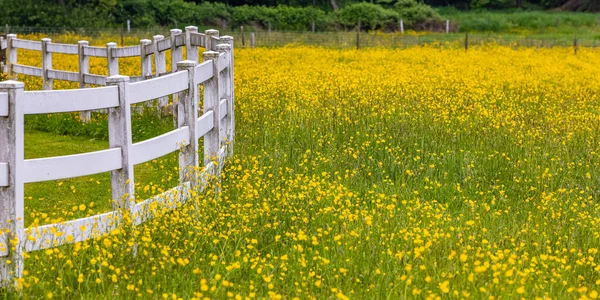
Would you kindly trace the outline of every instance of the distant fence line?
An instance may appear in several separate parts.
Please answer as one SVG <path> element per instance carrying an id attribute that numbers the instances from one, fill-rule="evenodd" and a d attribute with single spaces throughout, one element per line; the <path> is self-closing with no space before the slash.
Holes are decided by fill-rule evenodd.
<path id="1" fill-rule="evenodd" d="M 466 41 L 471 46 L 493 43 L 501 45 L 520 47 L 571 47 L 575 45 L 579 47 L 593 48 L 600 47 L 600 37 L 592 35 L 578 36 L 574 35 L 565 35 L 545 37 L 541 35 L 524 36 L 509 34 L 463 33 L 458 32 L 436 33 L 391 33 L 369 32 L 343 31 L 314 32 L 310 31 L 250 31 L 241 28 L 234 30 L 222 29 L 221 33 L 234 37 L 238 42 L 238 47 L 276 47 L 294 44 L 299 45 L 309 45 L 336 48 L 365 48 L 381 47 L 390 48 L 399 48 L 428 45 L 443 46 L 464 46 Z M 12 26 L 10 32 L 24 34 L 40 33 L 49 34 L 74 33 L 93 37 L 111 35 L 115 37 L 121 37 L 121 45 L 128 43 L 123 39 L 133 37 L 146 36 L 151 32 L 168 35 L 171 30 L 164 28 L 132 28 L 130 32 L 117 28 L 77 28 L 73 29 L 63 28 L 19 27 Z M 446 28 L 451 27 L 448 23 Z"/>
<path id="2" fill-rule="evenodd" d="M 52 90 L 54 79 L 79 83 L 81 89 L 92 85 L 106 86 L 106 76 L 89 73 L 89 57 L 101 57 L 106 58 L 108 68 L 107 72 L 108 76 L 119 75 L 119 58 L 136 57 L 141 57 L 141 65 L 140 76 L 131 77 L 130 81 L 135 82 L 165 75 L 167 71 L 164 51 L 171 50 L 171 70 L 176 70 L 176 63 L 182 60 L 182 49 L 185 45 L 192 52 L 187 56 L 193 60 L 197 60 L 197 47 L 204 47 L 208 49 L 216 47 L 221 41 L 216 30 L 207 30 L 205 34 L 197 32 L 197 27 L 187 27 L 185 32 L 179 29 L 172 29 L 167 39 L 162 35 L 154 35 L 153 40 L 141 39 L 139 45 L 118 48 L 116 43 L 112 42 L 106 43 L 106 47 L 99 47 L 89 46 L 88 41 L 78 41 L 77 45 L 69 44 L 53 43 L 51 39 L 45 37 L 40 41 L 35 41 L 19 39 L 16 34 L 7 34 L 5 38 L 0 36 L 0 50 L 6 50 L 4 72 L 14 78 L 16 74 L 30 75 L 42 78 L 44 90 Z M 52 53 L 77 55 L 79 59 L 78 72 L 58 70 L 53 69 Z M 42 59 L 42 68 L 18 64 L 17 49 L 39 51 Z M 159 107 L 165 107 L 168 103 L 168 98 L 162 97 L 159 101 Z M 90 111 L 80 113 L 83 121 L 90 118 Z M 152 62 L 154 58 L 155 73 L 152 72 Z"/>
<path id="3" fill-rule="evenodd" d="M 232 153 L 234 133 L 233 38 L 229 36 L 219 37 L 218 30 L 209 30 L 199 34 L 196 27 L 190 26 L 184 32 L 174 29 L 168 39 L 154 37 L 154 41 L 145 40 L 138 46 L 118 48 L 113 42 L 104 47 L 90 47 L 83 40 L 77 45 L 52 43 L 48 38 L 41 41 L 22 40 L 12 33 L 0 43 L 8 51 L 8 63 L 5 69 L 10 75 L 23 74 L 43 77 L 45 91 L 24 91 L 24 83 L 11 80 L 0 82 L 0 210 L 0 282 L 7 286 L 14 277 L 21 277 L 24 265 L 23 253 L 83 241 L 106 233 L 123 225 L 126 214 L 135 226 L 153 217 L 156 212 L 176 208 L 192 197 L 192 192 L 205 189 L 211 176 L 219 177 L 225 157 Z M 97 174 L 111 171 L 111 195 L 114 202 L 111 212 L 65 222 L 28 228 L 24 228 L 24 184 Z M 24 115 L 45 114 L 99 110 L 108 110 L 109 149 L 81 154 L 32 159 L 24 159 Z M 179 185 L 161 194 L 138 203 L 135 202 L 134 166 L 177 151 L 179 152 Z M 132 144 L 131 105 L 161 99 L 170 95 L 175 98 L 173 109 L 177 129 L 145 141 Z M 142 58 L 141 76 L 135 81 L 118 73 L 118 57 L 136 57 Z M 80 72 L 52 70 L 52 53 L 79 55 Z M 39 50 L 44 66 L 39 68 L 17 64 L 17 49 Z M 110 76 L 88 74 L 86 61 L 89 56 L 107 57 Z M 73 90 L 52 90 L 52 79 L 80 82 L 82 88 Z M 163 53 L 168 49 L 172 50 L 173 65 L 172 72 L 166 72 Z M 203 108 L 199 108 L 199 85 L 203 85 Z M 204 159 L 199 158 L 198 152 L 202 146 L 198 141 L 203 137 Z M 152 55 L 157 66 L 155 75 L 151 75 Z M 199 64 L 198 46 L 206 49 Z M 105 87 L 84 88 L 88 83 Z M 186 47 L 186 61 L 182 57 L 182 47 Z"/>
<path id="4" fill-rule="evenodd" d="M 535 47 L 540 48 L 563 47 L 593 48 L 600 47 L 600 38 L 570 36 L 546 38 L 538 37 L 503 36 L 488 34 L 456 33 L 407 34 L 359 32 L 319 32 L 315 33 L 309 32 L 270 32 L 264 31 L 241 34 L 241 31 L 227 33 L 235 37 L 239 47 L 273 47 L 289 45 L 306 45 L 336 48 L 403 48 L 416 46 L 465 47 L 490 44 L 518 47 Z"/>

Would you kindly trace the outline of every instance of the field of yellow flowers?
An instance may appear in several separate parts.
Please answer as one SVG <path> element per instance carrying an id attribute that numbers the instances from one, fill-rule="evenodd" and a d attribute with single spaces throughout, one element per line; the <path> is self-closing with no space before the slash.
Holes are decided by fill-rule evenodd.
<path id="1" fill-rule="evenodd" d="M 447 47 L 418 47 L 403 49 L 338 50 L 306 47 L 288 47 L 269 49 L 236 49 L 235 84 L 237 117 L 235 155 L 226 166 L 219 193 L 201 193 L 186 206 L 138 227 L 133 233 L 121 231 L 95 240 L 28 254 L 25 277 L 19 282 L 23 298 L 111 298 L 218 299 L 226 298 L 319 299 L 445 299 L 480 298 L 499 299 L 594 299 L 600 296 L 600 80 L 600 51 L 581 49 L 576 56 L 571 49 L 518 49 L 489 45 L 464 50 Z M 49 222 L 58 216 L 68 218 L 110 210 L 107 174 L 99 176 L 27 186 L 26 215 L 28 224 Z M 106 148 L 104 118 L 98 114 L 90 124 L 80 124 L 75 115 L 28 118 L 27 156 L 57 155 L 56 151 L 88 151 L 80 146 Z M 137 188 L 143 196 L 171 187 L 169 177 L 177 178 L 176 158 L 166 157 L 135 169 L 146 176 Z M 173 121 L 139 117 L 135 138 L 142 139 Z M 76 67 L 76 58 L 55 59 L 54 67 L 66 69 Z M 139 62 L 134 60 L 119 65 L 127 73 L 136 74 Z M 19 58 L 35 63 L 37 58 L 21 52 Z M 28 88 L 39 88 L 39 82 L 28 78 Z M 40 150 L 37 141 L 54 145 Z M 131 255 L 133 242 L 137 242 L 137 256 Z"/>

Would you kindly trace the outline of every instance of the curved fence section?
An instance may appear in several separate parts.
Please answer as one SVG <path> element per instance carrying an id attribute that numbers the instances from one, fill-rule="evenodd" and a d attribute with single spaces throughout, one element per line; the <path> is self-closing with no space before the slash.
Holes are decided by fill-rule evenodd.
<path id="1" fill-rule="evenodd" d="M 196 32 L 195 27 L 187 27 L 185 33 L 174 29 L 169 40 L 156 36 L 153 43 L 142 42 L 140 46 L 119 48 L 107 44 L 107 48 L 89 47 L 83 41 L 76 45 L 54 44 L 45 39 L 40 42 L 17 39 L 15 35 L 9 35 L 6 45 L 9 55 L 9 62 L 5 69 L 10 75 L 25 74 L 44 77 L 45 91 L 24 91 L 24 84 L 15 80 L 0 82 L 0 210 L 0 280 L 7 284 L 12 277 L 21 277 L 23 268 L 23 253 L 86 240 L 109 232 L 123 224 L 124 215 L 128 215 L 135 226 L 153 218 L 156 212 L 173 209 L 186 202 L 191 196 L 191 191 L 199 192 L 205 188 L 210 177 L 219 177 L 225 157 L 232 153 L 234 134 L 233 40 L 230 36 L 218 37 L 218 30 L 209 30 L 204 34 Z M 28 228 L 24 228 L 24 184 L 97 174 L 111 171 L 112 212 L 61 223 Z M 81 154 L 24 160 L 24 116 L 30 114 L 44 114 L 96 110 L 108 109 L 109 149 Z M 133 166 L 173 152 L 179 152 L 179 185 L 161 194 L 141 202 L 135 203 Z M 169 96 L 174 95 L 177 126 L 175 130 L 145 141 L 132 144 L 131 119 L 131 105 Z M 17 65 L 16 49 L 27 49 L 41 51 L 44 58 L 54 52 L 80 55 L 80 62 L 85 62 L 89 56 L 106 56 L 109 63 L 109 77 L 87 73 L 86 63 L 80 64 L 79 73 L 51 70 L 51 63 L 45 63 L 43 68 Z M 137 78 L 118 75 L 118 57 L 142 56 L 141 81 L 133 83 Z M 92 81 L 105 87 L 51 91 L 52 85 L 51 79 L 60 77 L 85 84 Z M 173 72 L 167 73 L 156 60 L 165 59 L 161 52 L 171 48 L 174 61 Z M 198 100 L 201 89 L 204 93 L 203 114 L 199 115 Z M 143 62 L 155 57 L 156 75 L 149 74 L 151 65 Z M 203 63 L 198 64 L 198 47 L 207 47 L 202 56 Z M 187 47 L 187 60 L 182 60 L 180 47 Z M 203 146 L 198 142 L 203 137 Z"/>
<path id="2" fill-rule="evenodd" d="M 119 47 L 113 42 L 106 43 L 106 47 L 89 46 L 88 41 L 79 41 L 77 45 L 54 43 L 49 38 L 45 38 L 40 41 L 34 41 L 19 39 L 16 34 L 7 34 L 6 39 L 0 40 L 0 50 L 6 49 L 6 63 L 3 71 L 8 74 L 11 78 L 16 79 L 16 75 L 20 74 L 38 77 L 42 78 L 44 90 L 53 90 L 53 79 L 74 82 L 79 82 L 80 88 L 85 88 L 91 85 L 105 86 L 107 77 L 119 75 L 119 58 L 139 57 L 142 63 L 139 76 L 130 77 L 130 82 L 135 82 L 167 75 L 165 51 L 171 50 L 171 69 L 176 71 L 176 63 L 183 60 L 183 48 L 187 48 L 186 53 L 186 60 L 198 61 L 198 47 L 204 48 L 208 51 L 217 51 L 217 45 L 224 43 L 231 45 L 232 37 L 219 37 L 218 30 L 208 30 L 200 34 L 195 26 L 187 26 L 184 33 L 181 29 L 170 29 L 171 35 L 167 38 L 161 35 L 154 35 L 153 40 L 143 39 L 138 46 Z M 53 53 L 62 54 L 77 55 L 79 59 L 78 72 L 53 69 L 52 58 Z M 29 66 L 18 63 L 18 49 L 39 51 L 42 59 L 42 67 Z M 107 76 L 89 73 L 89 57 L 101 57 L 107 60 Z M 81 117 L 84 121 L 89 119 L 90 111 L 82 111 Z M 159 99 L 158 103 L 161 108 L 169 104 L 163 99 Z M 155 66 L 153 73 L 152 65 L 153 60 Z"/>

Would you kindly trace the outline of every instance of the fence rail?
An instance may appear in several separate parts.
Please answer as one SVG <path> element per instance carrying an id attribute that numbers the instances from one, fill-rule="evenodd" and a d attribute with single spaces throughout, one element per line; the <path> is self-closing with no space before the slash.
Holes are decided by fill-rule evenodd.
<path id="1" fill-rule="evenodd" d="M 32 41 L 17 38 L 17 34 L 7 34 L 5 38 L 0 36 L 0 50 L 6 50 L 6 63 L 3 71 L 13 78 L 18 74 L 40 77 L 42 78 L 44 90 L 53 90 L 53 79 L 75 82 L 79 82 L 81 89 L 93 85 L 105 86 L 107 77 L 119 74 L 119 58 L 140 57 L 142 62 L 139 76 L 131 77 L 129 81 L 133 82 L 167 75 L 165 51 L 171 50 L 172 71 L 176 69 L 176 63 L 182 60 L 182 47 L 188 48 L 192 54 L 187 55 L 187 59 L 198 60 L 197 49 L 201 47 L 211 51 L 217 50 L 217 45 L 225 42 L 217 30 L 208 30 L 203 33 L 197 32 L 197 27 L 190 26 L 185 28 L 185 32 L 178 29 L 169 30 L 171 34 L 167 39 L 162 35 L 153 35 L 153 41 L 146 39 L 140 40 L 140 45 L 123 47 L 117 47 L 117 43 L 111 42 L 107 43 L 105 47 L 91 47 L 87 41 L 79 41 L 77 45 L 54 43 L 49 38 L 45 38 L 40 41 Z M 79 70 L 76 72 L 52 69 L 52 53 L 79 55 Z M 42 62 L 42 68 L 18 64 L 17 49 L 37 51 L 41 52 Z M 93 74 L 89 73 L 89 57 L 106 57 L 108 67 L 108 76 Z M 81 111 L 81 120 L 89 120 L 91 111 Z M 161 108 L 169 104 L 165 97 L 158 100 Z M 152 72 L 152 63 L 154 59 L 155 73 Z"/>
<path id="2" fill-rule="evenodd" d="M 5 44 L 10 57 L 6 69 L 11 75 L 24 74 L 43 77 L 45 90 L 24 92 L 24 83 L 11 80 L 0 82 L 0 210 L 0 281 L 6 285 L 15 277 L 21 277 L 24 263 L 23 252 L 34 251 L 86 240 L 108 232 L 122 225 L 125 214 L 129 216 L 135 226 L 153 217 L 157 209 L 174 209 L 191 197 L 190 190 L 204 190 L 211 176 L 219 177 L 224 160 L 232 151 L 234 132 L 233 41 L 229 36 L 219 37 L 219 31 L 210 30 L 202 34 L 196 32 L 196 27 L 187 27 L 185 33 L 175 29 L 169 39 L 155 38 L 153 43 L 143 43 L 139 46 L 118 48 L 111 44 L 105 48 L 87 47 L 83 40 L 76 45 L 53 44 L 47 38 L 40 42 L 17 39 L 15 35 L 9 35 Z M 111 193 L 114 211 L 94 216 L 61 223 L 28 228 L 24 228 L 24 184 L 111 172 Z M 79 154 L 35 159 L 24 159 L 24 115 L 85 111 L 108 108 L 109 149 Z M 135 203 L 133 166 L 157 158 L 179 150 L 180 184 L 168 191 L 139 203 Z M 177 98 L 175 105 L 177 129 L 151 139 L 132 144 L 131 119 L 131 105 L 171 95 Z M 176 50 L 171 53 L 175 62 L 171 73 L 151 75 L 146 65 L 142 65 L 141 76 L 149 79 L 133 83 L 130 77 L 118 75 L 118 57 L 140 56 L 144 60 L 164 60 L 163 52 L 168 49 Z M 106 77 L 87 73 L 87 63 L 81 64 L 79 73 L 53 70 L 51 64 L 51 51 L 79 55 L 80 62 L 93 55 L 107 56 L 111 75 Z M 17 64 L 16 49 L 32 49 L 40 52 L 46 62 L 41 69 Z M 84 83 L 94 81 L 107 87 L 52 91 L 52 78 L 60 77 Z M 202 114 L 198 114 L 199 84 L 203 85 L 204 100 Z M 198 63 L 198 47 L 201 43 L 207 46 L 202 56 L 203 63 Z M 204 160 L 200 162 L 198 152 L 202 146 L 197 140 L 203 137 Z M 181 56 L 181 47 L 187 47 L 186 61 Z"/>

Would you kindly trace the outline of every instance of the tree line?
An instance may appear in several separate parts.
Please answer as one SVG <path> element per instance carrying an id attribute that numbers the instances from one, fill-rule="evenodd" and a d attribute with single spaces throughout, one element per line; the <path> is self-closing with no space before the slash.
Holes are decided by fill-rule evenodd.
<path id="1" fill-rule="evenodd" d="M 443 20 L 432 6 L 454 7 L 458 9 L 502 9 L 520 7 L 526 9 L 546 9 L 559 8 L 588 11 L 600 11 L 600 1 L 596 0 L 371 0 L 364 2 L 352 0 L 224 0 L 211 2 L 199 0 L 0 0 L 0 23 L 20 26 L 76 28 L 86 27 L 101 28 L 121 28 L 129 19 L 134 29 L 155 26 L 166 26 L 181 27 L 190 24 L 231 28 L 245 25 L 259 29 L 273 28 L 279 30 L 336 30 L 354 28 L 359 21 L 364 29 L 373 29 L 396 30 L 401 19 L 408 28 L 420 30 L 435 30 L 443 27 Z"/>

